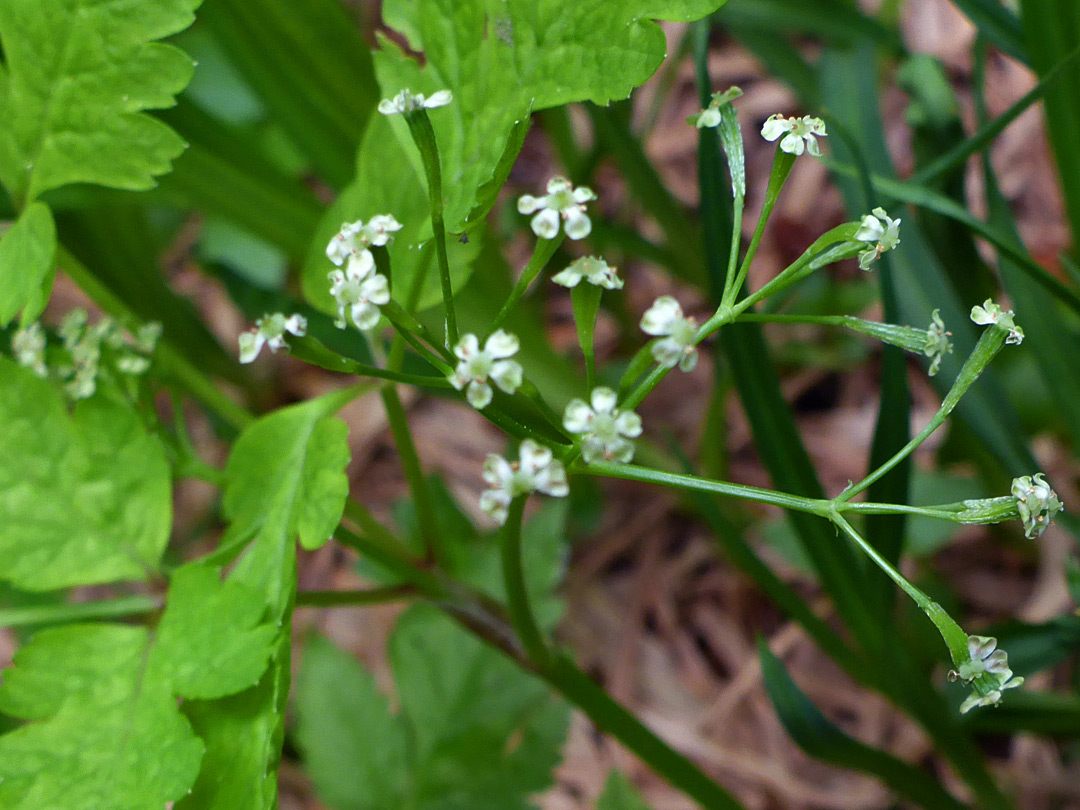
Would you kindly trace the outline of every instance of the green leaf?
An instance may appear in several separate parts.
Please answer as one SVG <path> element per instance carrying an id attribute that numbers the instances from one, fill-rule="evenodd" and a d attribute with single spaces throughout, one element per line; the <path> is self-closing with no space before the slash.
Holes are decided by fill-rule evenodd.
<path id="1" fill-rule="evenodd" d="M 90 0 L 0 1 L 0 35 L 5 63 L 0 75 L 0 120 L 6 122 L 0 132 L 0 179 L 17 200 L 34 199 L 44 192 L 76 181 L 136 190 L 153 187 L 153 176 L 167 172 L 171 161 L 181 153 L 185 144 L 175 132 L 142 110 L 172 106 L 175 95 L 189 82 L 193 69 L 191 60 L 175 46 L 153 42 L 189 27 L 199 0 L 131 0 L 121 3 Z"/>
<path id="2" fill-rule="evenodd" d="M 196 775 L 203 747 L 177 708 L 164 660 L 150 649 L 149 632 L 143 628 L 104 624 L 78 625 L 42 631 L 16 654 L 14 667 L 6 671 L 0 691 L 0 710 L 33 721 L 0 738 L 0 806 L 14 810 L 43 810 L 60 806 L 68 810 L 155 810 L 185 794 Z"/>
<path id="3" fill-rule="evenodd" d="M 158 628 L 157 644 L 159 652 L 173 662 L 171 670 L 174 687 L 182 694 L 193 699 L 208 699 L 233 694 L 253 686 L 264 672 L 278 632 L 277 624 L 261 624 L 266 608 L 264 598 L 255 590 L 234 582 L 221 582 L 219 571 L 205 565 L 191 564 L 178 569 L 172 576 L 168 605 Z"/>
<path id="4" fill-rule="evenodd" d="M 372 675 L 361 667 L 354 657 L 320 637 L 312 637 L 306 644 L 296 687 L 297 741 L 305 756 L 305 769 L 316 785 L 321 799 L 336 810 L 373 810 L 398 807 L 397 800 L 405 795 L 409 780 L 407 761 L 407 724 L 402 717 L 392 715 L 386 699 L 378 690 Z"/>
<path id="5" fill-rule="evenodd" d="M 171 485 L 168 463 L 158 442 L 148 435 L 132 409 L 101 394 L 77 404 L 71 415 L 53 385 L 7 359 L 0 359 L 0 434 L 5 437 L 4 463 L 0 465 L 0 577 L 25 590 L 45 590 L 130 579 L 143 579 L 157 567 L 168 540 L 171 524 Z"/>
<path id="6" fill-rule="evenodd" d="M 648 806 L 630 781 L 618 771 L 613 771 L 609 776 L 603 792 L 599 798 L 595 810 L 648 810 Z"/>
<path id="7" fill-rule="evenodd" d="M 665 36 L 653 19 L 690 21 L 707 15 L 722 5 L 724 0 L 630 0 L 618 3 L 595 0 L 573 3 L 545 0 L 539 3 L 523 0 L 494 4 L 479 0 L 390 0 L 383 5 L 384 22 L 404 35 L 412 49 L 426 54 L 423 68 L 384 37 L 375 57 L 376 71 L 384 97 L 406 88 L 427 94 L 444 88 L 454 91 L 454 104 L 431 113 L 442 157 L 448 231 L 455 232 L 487 212 L 477 206 L 479 191 L 490 180 L 503 159 L 512 131 L 534 111 L 577 101 L 592 101 L 602 105 L 625 97 L 654 73 L 666 54 Z M 411 144 L 403 119 L 392 122 L 400 143 Z"/>
<path id="8" fill-rule="evenodd" d="M 800 747 L 813 757 L 832 764 L 874 775 L 898 793 L 925 807 L 961 810 L 964 806 L 944 790 L 939 781 L 927 773 L 887 753 L 864 744 L 848 736 L 828 720 L 795 684 L 779 659 L 774 656 L 763 639 L 758 639 L 763 681 L 770 699 L 784 727 Z"/>
<path id="9" fill-rule="evenodd" d="M 325 252 L 327 244 L 344 223 L 361 219 L 366 221 L 376 214 L 392 214 L 404 225 L 387 249 L 391 261 L 393 298 L 408 310 L 417 312 L 443 302 L 429 217 L 430 212 L 426 189 L 410 160 L 410 156 L 396 140 L 385 117 L 379 116 L 370 125 L 359 152 L 356 178 L 338 197 L 322 218 L 309 247 L 303 273 L 304 294 L 313 304 L 327 312 L 336 312 L 336 305 L 329 292 L 328 273 L 334 269 Z M 458 290 L 465 285 L 481 247 L 481 234 L 476 234 L 467 244 L 451 239 L 447 245 L 453 288 Z M 419 293 L 414 292 L 415 284 L 420 284 Z"/>
<path id="10" fill-rule="evenodd" d="M 370 678 L 346 655 L 321 642 L 309 647 L 299 683 L 297 707 L 301 732 L 298 737 L 320 796 L 337 810 L 394 810 L 406 806 L 419 810 L 533 810 L 531 796 L 550 786 L 569 724 L 568 706 L 552 697 L 547 686 L 430 606 L 420 604 L 403 615 L 390 641 L 390 654 L 402 710 L 392 717 Z"/>
<path id="11" fill-rule="evenodd" d="M 340 520 L 348 490 L 348 481 L 344 469 L 349 459 L 346 424 L 331 415 L 341 406 L 334 394 L 280 410 L 260 419 L 245 429 L 234 446 L 226 466 L 227 484 L 224 502 L 225 515 L 232 521 L 227 538 L 260 536 L 268 539 L 266 552 L 272 560 L 280 555 L 285 545 L 298 537 L 305 549 L 317 548 L 327 541 Z M 258 556 L 263 552 L 259 542 L 251 551 Z"/>
<path id="12" fill-rule="evenodd" d="M 40 203 L 33 203 L 25 209 L 19 218 L 0 239 L 0 326 L 5 326 L 26 307 L 24 321 L 32 321 L 38 317 L 48 297 L 41 289 L 53 270 L 56 251 L 56 229 L 49 207 Z"/>

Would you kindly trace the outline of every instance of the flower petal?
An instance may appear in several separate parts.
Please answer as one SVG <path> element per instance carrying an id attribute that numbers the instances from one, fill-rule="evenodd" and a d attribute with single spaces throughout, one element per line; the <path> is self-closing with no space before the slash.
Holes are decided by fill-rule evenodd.
<path id="1" fill-rule="evenodd" d="M 484 490 L 480 497 L 479 504 L 481 509 L 488 514 L 500 525 L 505 524 L 508 516 L 508 509 L 512 499 L 508 493 L 500 489 Z"/>
<path id="2" fill-rule="evenodd" d="M 377 306 L 369 302 L 361 301 L 353 305 L 351 311 L 351 318 L 356 327 L 362 331 L 369 331 L 375 328 L 378 324 L 381 317 L 381 312 Z"/>
<path id="3" fill-rule="evenodd" d="M 605 387 L 598 387 L 593 389 L 590 398 L 592 406 L 596 413 L 601 413 L 608 414 L 613 411 L 617 402 L 617 395 L 612 389 Z"/>
<path id="4" fill-rule="evenodd" d="M 583 186 L 574 189 L 572 193 L 572 197 L 575 203 L 582 204 L 592 201 L 596 199 L 596 195 L 591 188 Z"/>
<path id="5" fill-rule="evenodd" d="M 485 343 L 484 351 L 491 355 L 494 359 L 504 359 L 512 356 L 517 353 L 520 347 L 519 339 L 514 335 L 507 332 L 501 328 L 489 336 Z"/>
<path id="6" fill-rule="evenodd" d="M 523 378 L 523 368 L 518 362 L 511 360 L 501 360 L 493 364 L 490 374 L 490 379 L 505 393 L 512 394 L 521 386 Z"/>
<path id="7" fill-rule="evenodd" d="M 466 394 L 466 398 L 470 405 L 478 410 L 482 409 L 490 403 L 493 396 L 492 388 L 485 382 L 474 381 L 469 384 Z"/>
<path id="8" fill-rule="evenodd" d="M 240 333 L 239 340 L 239 363 L 246 364 L 253 362 L 260 352 L 265 342 L 265 337 L 257 330 L 251 330 Z"/>
<path id="9" fill-rule="evenodd" d="M 360 287 L 361 295 L 369 302 L 381 306 L 388 303 L 390 299 L 390 293 L 387 277 L 376 273 L 363 281 Z"/>
<path id="10" fill-rule="evenodd" d="M 535 215 L 531 221 L 530 225 L 535 234 L 540 237 L 546 239 L 553 239 L 559 234 L 559 216 L 557 211 L 549 208 L 545 208 Z"/>
<path id="11" fill-rule="evenodd" d="M 616 419 L 615 426 L 618 433 L 624 436 L 632 438 L 640 436 L 642 432 L 642 421 L 639 415 L 631 411 L 622 411 Z"/>
<path id="12" fill-rule="evenodd" d="M 672 338 L 667 337 L 655 342 L 651 348 L 651 352 L 654 360 L 662 366 L 669 368 L 676 366 L 680 361 L 683 354 L 683 346 Z"/>
<path id="13" fill-rule="evenodd" d="M 452 91 L 445 89 L 436 92 L 424 101 L 423 106 L 426 108 L 436 108 L 448 105 L 452 102 L 453 98 Z"/>
<path id="14" fill-rule="evenodd" d="M 577 434 L 588 432 L 595 414 L 583 399 L 573 399 L 568 403 L 564 412 L 563 425 L 569 432 Z"/>
<path id="15" fill-rule="evenodd" d="M 855 234 L 853 238 L 858 241 L 871 242 L 878 242 L 885 234 L 885 229 L 881 222 L 877 216 L 868 214 L 863 217 L 859 230 Z"/>
<path id="16" fill-rule="evenodd" d="M 797 156 L 802 155 L 805 150 L 806 145 L 804 139 L 800 136 L 790 133 L 780 141 L 780 149 L 785 152 Z"/>
<path id="17" fill-rule="evenodd" d="M 642 330 L 647 334 L 657 336 L 670 334 L 671 329 L 677 320 L 683 317 L 683 311 L 677 300 L 670 296 L 660 296 L 643 315 L 640 324 Z"/>
<path id="18" fill-rule="evenodd" d="M 780 114 L 775 114 L 769 117 L 762 126 L 761 134 L 767 141 L 775 141 L 791 129 L 793 123 Z"/>
<path id="19" fill-rule="evenodd" d="M 561 192 L 571 191 L 573 187 L 571 182 L 567 179 L 557 175 L 549 180 L 546 187 L 548 194 L 555 194 Z"/>
<path id="20" fill-rule="evenodd" d="M 482 476 L 485 481 L 496 488 L 507 488 L 513 477 L 513 470 L 509 462 L 503 457 L 497 454 L 489 453 L 483 466 Z"/>
<path id="21" fill-rule="evenodd" d="M 581 281 L 583 277 L 581 273 L 576 271 L 571 265 L 553 276 L 552 281 L 565 287 L 570 288 L 576 287 Z"/>
<path id="22" fill-rule="evenodd" d="M 305 336 L 307 328 L 307 319 L 298 313 L 294 313 L 285 320 L 284 329 L 294 335 L 299 336 Z"/>
<path id="23" fill-rule="evenodd" d="M 519 213 L 524 214 L 532 214 L 545 204 L 542 199 L 529 195 L 523 195 L 518 199 L 517 206 Z"/>
<path id="24" fill-rule="evenodd" d="M 698 353 L 696 349 L 688 351 L 684 349 L 678 364 L 681 371 L 686 372 L 690 372 L 696 367 L 698 359 Z"/>
<path id="25" fill-rule="evenodd" d="M 375 270 L 375 265 L 373 256 L 369 250 L 364 249 L 350 254 L 345 274 L 348 279 L 355 281 L 359 281 L 365 278 Z"/>
<path id="26" fill-rule="evenodd" d="M 587 215 L 575 207 L 564 212 L 565 220 L 566 218 L 565 230 L 568 237 L 572 240 L 579 240 L 588 236 L 591 232 L 591 221 Z"/>

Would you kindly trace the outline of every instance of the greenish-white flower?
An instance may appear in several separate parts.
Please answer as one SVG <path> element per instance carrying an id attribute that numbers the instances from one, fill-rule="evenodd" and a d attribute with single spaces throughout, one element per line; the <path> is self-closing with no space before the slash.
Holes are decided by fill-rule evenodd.
<path id="1" fill-rule="evenodd" d="M 402 114 L 422 109 L 430 109 L 449 105 L 453 99 L 452 92 L 448 90 L 440 90 L 427 97 L 420 93 L 415 94 L 407 89 L 401 91 L 391 99 L 382 99 L 378 106 L 378 111 L 384 115 Z"/>
<path id="2" fill-rule="evenodd" d="M 239 336 L 240 362 L 246 364 L 254 361 L 265 345 L 274 353 L 282 349 L 288 349 L 284 336 L 286 332 L 298 336 L 306 335 L 307 320 L 298 313 L 286 316 L 282 313 L 266 314 L 257 320 L 254 328 L 244 332 Z"/>
<path id="3" fill-rule="evenodd" d="M 492 488 L 483 491 L 480 497 L 480 507 L 501 525 L 506 521 L 510 504 L 514 498 L 538 492 L 556 497 L 564 497 L 570 492 L 562 463 L 554 459 L 552 451 L 530 439 L 521 442 L 518 461 L 512 463 L 499 454 L 489 454 L 483 468 L 483 478 Z"/>
<path id="4" fill-rule="evenodd" d="M 695 320 L 684 315 L 681 306 L 672 296 L 662 296 L 644 313 L 640 325 L 646 334 L 662 338 L 654 342 L 652 349 L 653 358 L 661 365 L 670 368 L 677 365 L 685 372 L 691 371 L 697 364 L 696 340 L 697 324 Z"/>
<path id="5" fill-rule="evenodd" d="M 366 224 L 361 219 L 351 223 L 344 223 L 338 233 L 334 235 L 327 246 L 326 255 L 339 268 L 347 260 L 355 259 L 374 262 L 368 248 L 372 246 L 384 246 L 392 242 L 394 233 L 404 227 L 391 214 L 374 215 Z M 366 252 L 367 258 L 362 257 Z"/>
<path id="6" fill-rule="evenodd" d="M 580 257 L 574 261 L 566 268 L 555 275 L 552 280 L 556 283 L 569 288 L 575 287 L 583 280 L 589 283 L 609 290 L 620 289 L 624 286 L 623 280 L 618 277 L 616 268 L 610 267 L 604 259 L 595 257 Z"/>
<path id="7" fill-rule="evenodd" d="M 1017 510 L 1024 524 L 1026 538 L 1032 539 L 1042 535 L 1057 513 L 1063 509 L 1063 505 L 1055 492 L 1046 481 L 1041 472 L 1031 476 L 1018 477 L 1012 481 L 1011 494 L 1016 500 Z"/>
<path id="8" fill-rule="evenodd" d="M 362 331 L 370 331 L 377 326 L 381 317 L 380 307 L 388 303 L 391 297 L 387 278 L 375 271 L 374 261 L 370 252 L 365 250 L 351 257 L 345 271 L 335 270 L 327 275 L 331 284 L 330 293 L 337 303 L 338 315 L 335 321 L 336 327 L 343 330 L 349 321 Z"/>
<path id="9" fill-rule="evenodd" d="M 821 119 L 809 116 L 787 118 L 781 114 L 775 114 L 766 120 L 760 133 L 767 141 L 775 141 L 780 137 L 780 150 L 793 155 L 801 155 L 805 151 L 816 157 L 822 155 L 816 138 L 827 136 L 825 125 Z"/>
<path id="10" fill-rule="evenodd" d="M 597 387 L 590 394 L 590 404 L 581 399 L 574 399 L 566 406 L 563 422 L 564 426 L 569 432 L 582 435 L 582 457 L 588 463 L 599 461 L 611 461 L 626 463 L 632 460 L 635 448 L 633 442 L 628 440 L 641 436 L 642 424 L 640 417 L 632 411 L 624 411 L 617 408 L 617 395 L 611 388 Z"/>
<path id="11" fill-rule="evenodd" d="M 458 391 L 465 389 L 468 402 L 477 409 L 482 409 L 490 403 L 493 396 L 490 380 L 506 393 L 513 394 L 522 383 L 523 369 L 517 361 L 509 359 L 518 352 L 520 343 L 516 336 L 499 329 L 488 337 L 482 349 L 475 334 L 467 334 L 461 337 L 453 351 L 460 361 L 452 374 L 447 378 Z"/>
<path id="12" fill-rule="evenodd" d="M 1005 344 L 1019 345 L 1024 339 L 1024 332 L 1014 321 L 1014 312 L 1010 310 L 1005 310 L 988 298 L 982 305 L 973 307 L 970 314 L 971 320 L 978 325 L 996 325 L 1008 332 Z"/>
<path id="13" fill-rule="evenodd" d="M 923 351 L 925 356 L 932 359 L 928 372 L 929 376 L 935 376 L 938 372 L 943 356 L 953 351 L 953 345 L 949 339 L 952 333 L 945 330 L 945 326 L 939 314 L 939 310 L 935 309 L 932 314 L 932 321 L 926 332 L 926 344 Z"/>
<path id="14" fill-rule="evenodd" d="M 32 370 L 38 376 L 44 378 L 48 376 L 48 371 L 45 361 L 45 352 L 46 340 L 44 331 L 38 322 L 33 322 L 28 326 L 15 332 L 11 340 L 11 349 L 17 363 Z"/>
<path id="15" fill-rule="evenodd" d="M 971 635 L 967 640 L 968 660 L 962 662 L 957 670 L 950 673 L 950 678 L 973 686 L 973 692 L 963 702 L 960 707 L 960 712 L 965 713 L 976 707 L 985 706 L 995 706 L 1000 703 L 1003 691 L 1021 686 L 1024 681 L 1023 677 L 1015 676 L 1009 666 L 1005 651 L 997 648 L 996 638 Z"/>
<path id="16" fill-rule="evenodd" d="M 854 236 L 855 240 L 868 243 L 867 248 L 859 254 L 859 265 L 861 269 L 868 270 L 873 262 L 877 260 L 882 254 L 896 247 L 900 243 L 899 234 L 900 219 L 891 219 L 883 209 L 879 207 L 873 210 L 872 214 L 865 215 L 862 220 L 860 228 Z"/>
<path id="17" fill-rule="evenodd" d="M 546 239 L 554 239 L 559 233 L 560 219 L 565 222 L 566 236 L 573 240 L 584 239 L 591 231 L 591 222 L 585 211 L 585 203 L 597 199 L 592 190 L 583 186 L 575 188 L 570 181 L 562 177 L 554 177 L 547 184 L 547 195 L 542 197 L 525 195 L 518 199 L 518 211 L 523 214 L 535 214 L 530 223 L 532 229 L 537 236 Z"/>
<path id="18" fill-rule="evenodd" d="M 713 128 L 719 125 L 722 119 L 720 109 L 726 104 L 743 95 L 740 88 L 734 86 L 725 91 L 713 93 L 709 105 L 698 113 L 689 116 L 686 122 L 698 128 Z"/>

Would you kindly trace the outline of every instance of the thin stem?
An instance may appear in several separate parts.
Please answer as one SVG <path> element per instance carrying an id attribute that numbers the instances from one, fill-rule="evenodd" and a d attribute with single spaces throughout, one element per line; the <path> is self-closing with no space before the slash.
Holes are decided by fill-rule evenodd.
<path id="1" fill-rule="evenodd" d="M 436 137 L 426 110 L 422 108 L 405 114 L 405 118 L 420 153 L 426 172 L 432 223 L 446 318 L 446 337 L 448 345 L 455 345 L 459 339 L 446 245 L 440 159 Z"/>
<path id="2" fill-rule="evenodd" d="M 427 328 L 406 311 L 396 301 L 392 300 L 382 307 L 383 313 L 400 336 L 426 360 L 441 372 L 447 374 L 452 372 L 453 355 L 448 349 L 437 341 Z M 431 348 L 420 342 L 417 335 L 423 338 Z"/>
<path id="3" fill-rule="evenodd" d="M 938 411 L 926 426 L 901 449 L 861 481 L 845 490 L 836 497 L 837 502 L 847 501 L 867 488 L 885 475 L 908 456 L 945 422 L 960 400 L 1004 344 L 1006 336 L 1005 330 L 993 326 L 986 329 L 961 369 L 952 387 L 944 399 Z"/>
<path id="4" fill-rule="evenodd" d="M 535 619 L 530 604 L 522 564 L 521 533 L 526 496 L 519 496 L 512 501 L 506 523 L 500 533 L 500 547 L 503 581 L 507 596 L 510 617 L 516 633 L 531 661 L 542 669 L 548 664 L 551 654 Z"/>
<path id="5" fill-rule="evenodd" d="M 296 607 L 330 608 L 339 607 L 357 607 L 384 604 L 418 596 L 418 590 L 412 585 L 398 585 L 381 588 L 354 590 L 329 590 L 299 591 L 296 596 Z"/>
<path id="6" fill-rule="evenodd" d="M 499 328 L 509 314 L 512 309 L 525 294 L 533 282 L 552 257 L 563 241 L 564 235 L 561 231 L 555 239 L 538 239 L 530 260 L 512 289 L 510 295 L 491 324 L 490 331 L 493 332 Z"/>
<path id="7" fill-rule="evenodd" d="M 0 627 L 9 628 L 48 625 L 104 619 L 123 618 L 154 613 L 163 607 L 162 597 L 152 596 L 127 596 L 113 599 L 67 604 L 46 605 L 1 609 L 0 614 Z"/>
<path id="8" fill-rule="evenodd" d="M 711 480 L 689 475 L 664 472 L 634 465 L 611 462 L 594 462 L 579 468 L 575 472 L 650 483 L 687 490 L 716 494 L 808 513 L 828 518 L 830 502 L 750 486 Z"/>

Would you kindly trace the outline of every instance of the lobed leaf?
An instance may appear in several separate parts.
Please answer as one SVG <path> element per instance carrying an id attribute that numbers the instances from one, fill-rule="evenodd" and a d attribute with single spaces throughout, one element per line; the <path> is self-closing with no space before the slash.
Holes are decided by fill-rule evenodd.
<path id="1" fill-rule="evenodd" d="M 4 435 L 5 459 L 0 468 L 0 577 L 25 590 L 42 590 L 143 578 L 156 569 L 169 537 L 171 522 L 171 483 L 168 463 L 158 442 L 147 433 L 133 410 L 102 393 L 78 403 L 70 414 L 54 385 L 8 359 L 0 359 L 0 435 Z"/>
<path id="2" fill-rule="evenodd" d="M 77 181 L 134 190 L 152 188 L 154 176 L 167 172 L 171 161 L 183 151 L 184 141 L 166 125 L 142 111 L 170 106 L 192 76 L 193 62 L 175 46 L 153 42 L 189 27 L 200 0 L 107 0 L 0 0 L 0 39 L 4 61 L 0 75 L 0 163 L 0 179 L 17 200 L 32 200 L 49 190 Z"/>
<path id="3" fill-rule="evenodd" d="M 47 295 L 42 295 L 42 288 L 54 266 L 57 242 L 55 225 L 49 207 L 40 203 L 33 203 L 25 209 L 0 240 L 0 326 L 5 326 L 26 307 L 25 320 L 31 321 L 37 318 L 46 303 Z"/>

